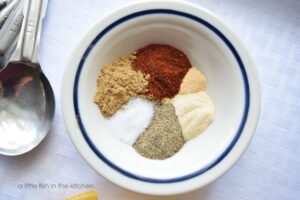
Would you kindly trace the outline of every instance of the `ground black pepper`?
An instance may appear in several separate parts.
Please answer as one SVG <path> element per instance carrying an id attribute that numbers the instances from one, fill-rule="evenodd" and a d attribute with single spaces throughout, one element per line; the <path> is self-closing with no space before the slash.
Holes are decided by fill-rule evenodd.
<path id="1" fill-rule="evenodd" d="M 175 107 L 171 104 L 161 104 L 156 107 L 155 112 L 149 127 L 145 130 L 137 140 L 133 146 L 138 153 L 146 158 L 162 160 L 170 157 L 180 150 L 184 143 L 184 140 L 179 122 L 175 113 Z"/>

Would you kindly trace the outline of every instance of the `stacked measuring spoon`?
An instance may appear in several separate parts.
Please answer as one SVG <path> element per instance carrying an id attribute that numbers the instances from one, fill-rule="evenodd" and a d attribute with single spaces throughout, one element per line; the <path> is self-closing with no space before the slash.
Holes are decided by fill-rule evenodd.
<path id="1" fill-rule="evenodd" d="M 17 38 L 21 29 L 21 25 L 23 20 L 23 12 L 24 0 L 0 0 L 0 55 L 0 69 L 4 68 L 11 56 L 13 51 L 16 46 Z"/>
<path id="2" fill-rule="evenodd" d="M 4 22 L 0 30 L 0 154 L 7 155 L 19 155 L 29 151 L 39 144 L 46 135 L 50 127 L 53 118 L 55 106 L 54 96 L 52 88 L 48 80 L 42 71 L 38 58 L 38 51 L 42 26 L 42 22 L 46 12 L 48 0 L 0 0 L 1 9 L 0 16 Z"/>

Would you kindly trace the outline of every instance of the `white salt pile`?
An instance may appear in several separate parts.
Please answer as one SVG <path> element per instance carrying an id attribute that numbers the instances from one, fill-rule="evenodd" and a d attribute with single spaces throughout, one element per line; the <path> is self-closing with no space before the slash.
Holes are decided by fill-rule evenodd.
<path id="1" fill-rule="evenodd" d="M 148 126 L 152 118 L 154 110 L 154 103 L 144 99 L 140 98 L 136 98 L 129 101 L 123 108 L 118 111 L 111 117 L 105 120 L 107 126 L 117 138 L 128 145 L 132 145 Z"/>

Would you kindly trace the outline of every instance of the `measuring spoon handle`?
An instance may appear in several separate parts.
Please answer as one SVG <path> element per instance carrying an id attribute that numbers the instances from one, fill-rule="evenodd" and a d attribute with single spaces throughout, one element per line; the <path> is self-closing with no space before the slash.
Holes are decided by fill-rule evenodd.
<path id="1" fill-rule="evenodd" d="M 0 30 L 1 28 L 5 22 L 7 18 L 8 18 L 11 13 L 15 8 L 17 5 L 19 1 L 20 0 L 14 0 L 10 3 L 4 8 L 3 9 L 0 13 Z"/>
<path id="2" fill-rule="evenodd" d="M 44 2 L 42 2 L 41 13 L 39 17 L 39 23 L 37 25 L 37 30 L 36 34 L 35 43 L 33 47 L 31 62 L 36 63 L 38 63 L 38 54 L 40 42 L 42 28 L 43 20 L 45 16 L 47 10 L 48 0 L 40 0 Z"/>
<path id="3" fill-rule="evenodd" d="M 24 8 L 23 15 L 24 13 L 24 18 L 21 30 L 21 32 L 18 45 L 20 48 L 20 61 L 38 62 L 37 53 L 37 49 L 39 45 L 42 23 L 42 20 L 45 14 L 47 2 L 47 0 L 27 0 L 25 3 Z"/>
<path id="4" fill-rule="evenodd" d="M 4 54 L 7 50 L 12 44 L 19 33 L 21 28 L 23 17 L 23 0 L 19 3 L 19 4 L 15 11 L 8 17 L 3 27 L 0 31 L 0 55 L 4 55 Z"/>

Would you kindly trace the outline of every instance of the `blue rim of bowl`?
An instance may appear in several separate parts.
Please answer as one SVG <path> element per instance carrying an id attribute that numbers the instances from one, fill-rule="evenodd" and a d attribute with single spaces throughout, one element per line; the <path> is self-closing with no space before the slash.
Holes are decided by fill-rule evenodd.
<path id="1" fill-rule="evenodd" d="M 168 9 L 151 9 L 137 12 L 127 15 L 112 23 L 104 29 L 95 37 L 86 50 L 83 55 L 81 59 L 75 75 L 74 91 L 73 95 L 74 107 L 78 125 L 85 140 L 91 149 L 97 156 L 100 159 L 110 167 L 115 170 L 124 175 L 130 178 L 141 181 L 152 183 L 174 183 L 184 181 L 193 178 L 202 174 L 206 172 L 211 169 L 224 159 L 235 145 L 243 131 L 247 118 L 249 109 L 250 95 L 248 79 L 246 71 L 242 60 L 234 47 L 231 43 L 218 29 L 208 22 L 198 17 L 184 12 Z M 245 95 L 245 99 L 244 110 L 241 122 L 239 127 L 232 141 L 222 154 L 216 159 L 207 166 L 192 173 L 178 177 L 165 179 L 161 179 L 145 177 L 134 174 L 123 169 L 116 165 L 105 157 L 97 148 L 94 144 L 89 137 L 85 128 L 82 122 L 78 104 L 78 88 L 80 76 L 81 71 L 86 59 L 96 43 L 107 33 L 114 28 L 122 23 L 135 18 L 147 15 L 152 15 L 154 14 L 165 14 L 174 15 L 190 19 L 197 22 L 206 27 L 220 37 L 227 46 L 231 51 L 239 65 L 244 83 Z"/>

